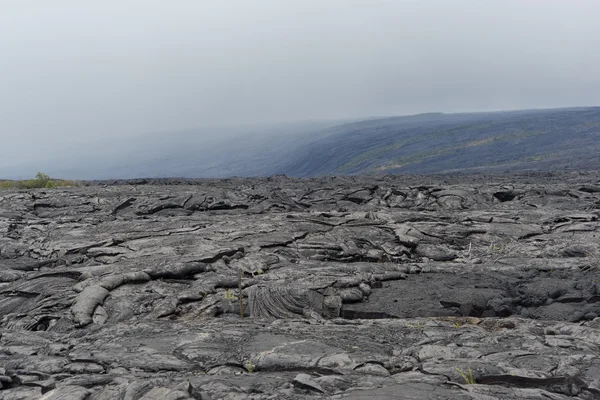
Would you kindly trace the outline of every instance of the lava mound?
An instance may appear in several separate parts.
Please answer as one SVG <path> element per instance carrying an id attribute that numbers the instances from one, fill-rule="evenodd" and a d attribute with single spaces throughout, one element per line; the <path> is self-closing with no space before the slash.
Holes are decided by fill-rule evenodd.
<path id="1" fill-rule="evenodd" d="M 595 399 L 600 399 L 600 193 L 597 173 L 529 174 L 514 175 L 337 177 L 293 179 L 283 176 L 257 179 L 156 179 L 86 183 L 85 187 L 0 191 L 0 399 L 162 400 L 207 399 Z"/>

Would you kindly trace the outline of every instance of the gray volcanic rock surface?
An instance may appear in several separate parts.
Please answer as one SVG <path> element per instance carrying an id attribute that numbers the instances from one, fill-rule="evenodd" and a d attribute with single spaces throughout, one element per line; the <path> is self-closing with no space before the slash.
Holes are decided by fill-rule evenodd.
<path id="1" fill-rule="evenodd" d="M 283 176 L 262 179 L 105 181 L 79 188 L 0 192 L 0 399 L 147 399 L 294 399 L 317 398 L 354 399 L 600 399 L 600 176 L 595 173 L 554 174 L 349 177 L 293 180 Z"/>

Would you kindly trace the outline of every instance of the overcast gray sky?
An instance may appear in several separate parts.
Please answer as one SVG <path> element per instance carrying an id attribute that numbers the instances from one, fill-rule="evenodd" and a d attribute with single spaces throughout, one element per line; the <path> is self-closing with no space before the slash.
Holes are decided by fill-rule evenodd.
<path id="1" fill-rule="evenodd" d="M 99 140 L 212 125 L 256 123 L 292 120 L 351 118 L 436 111 L 468 111 L 588 105 L 600 105 L 600 0 L 172 0 L 51 0 L 3 0 L 0 9 L 0 167 L 36 157 L 45 151 L 59 154 Z"/>

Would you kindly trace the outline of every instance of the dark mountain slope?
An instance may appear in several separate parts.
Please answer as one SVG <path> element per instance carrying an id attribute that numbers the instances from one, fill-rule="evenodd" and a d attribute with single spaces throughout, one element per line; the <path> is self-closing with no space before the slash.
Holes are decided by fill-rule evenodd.
<path id="1" fill-rule="evenodd" d="M 432 113 L 409 116 L 372 119 L 349 123 L 330 121 L 279 124 L 250 127 L 204 129 L 147 135 L 99 143 L 88 148 L 71 151 L 68 156 L 57 156 L 50 160 L 34 160 L 31 164 L 0 168 L 0 178 L 21 179 L 34 176 L 36 171 L 44 171 L 54 177 L 73 179 L 92 179 L 170 177 L 200 178 L 204 177 L 263 176 L 278 174 L 305 177 L 327 175 L 386 174 L 392 173 L 505 172 L 524 170 L 600 169 L 600 107 L 564 109 L 452 114 Z"/>
<path id="2" fill-rule="evenodd" d="M 435 173 L 453 171 L 523 170 L 528 169 L 548 170 L 567 168 L 596 169 L 600 167 L 600 108 L 583 108 L 464 114 L 425 114 L 407 117 L 398 117 L 365 121 L 334 127 L 324 136 L 296 150 L 294 155 L 277 172 L 295 176 L 309 176 L 333 174 L 396 173 Z"/>

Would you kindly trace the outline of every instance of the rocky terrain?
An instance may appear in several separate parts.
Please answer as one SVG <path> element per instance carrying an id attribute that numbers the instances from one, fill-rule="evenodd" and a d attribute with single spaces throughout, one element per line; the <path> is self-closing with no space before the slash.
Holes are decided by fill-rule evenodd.
<path id="1" fill-rule="evenodd" d="M 78 188 L 0 191 L 0 399 L 92 400 L 289 399 L 600 399 L 600 176 L 595 173 L 447 176 L 394 176 L 292 179 L 282 176 L 260 179 L 102 181 Z"/>

